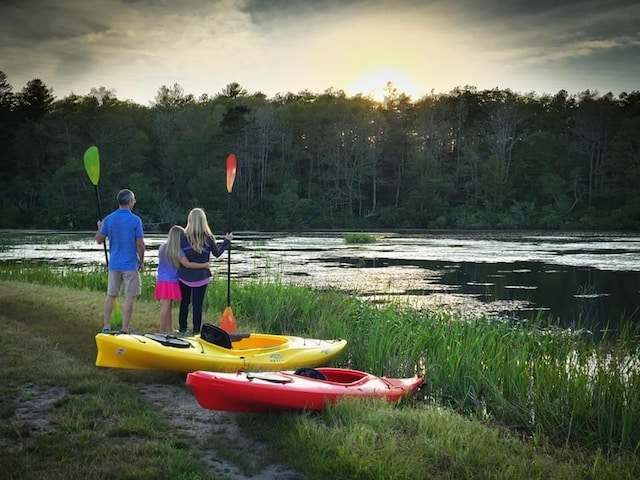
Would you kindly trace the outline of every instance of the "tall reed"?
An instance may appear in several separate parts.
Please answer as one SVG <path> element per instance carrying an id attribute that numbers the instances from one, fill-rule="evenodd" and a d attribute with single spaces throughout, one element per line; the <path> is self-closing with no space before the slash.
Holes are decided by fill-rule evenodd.
<path id="1" fill-rule="evenodd" d="M 428 314 L 400 305 L 377 306 L 331 289 L 320 290 L 264 281 L 233 282 L 231 303 L 240 328 L 268 333 L 291 334 L 324 338 L 345 338 L 349 341 L 346 353 L 338 359 L 338 364 L 388 376 L 425 375 L 425 381 L 420 396 L 424 401 L 450 407 L 459 412 L 512 427 L 536 439 L 550 439 L 558 444 L 592 449 L 614 454 L 620 452 L 640 453 L 640 366 L 638 358 L 640 327 L 632 322 L 622 322 L 623 327 L 616 337 L 595 336 L 584 330 L 573 331 L 554 328 L 539 322 L 523 325 L 490 318 L 465 319 L 446 314 Z M 0 263 L 0 279 L 39 283 L 106 292 L 106 273 L 103 268 L 92 271 L 68 269 L 64 271 L 41 265 Z M 226 280 L 214 279 L 207 291 L 206 312 L 209 321 L 216 322 L 226 304 Z M 143 276 L 143 298 L 152 299 L 154 278 L 151 273 Z"/>

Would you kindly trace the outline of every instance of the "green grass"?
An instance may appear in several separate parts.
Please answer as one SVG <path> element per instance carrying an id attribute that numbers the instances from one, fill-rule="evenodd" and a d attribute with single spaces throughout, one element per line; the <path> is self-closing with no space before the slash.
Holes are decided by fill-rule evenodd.
<path id="1" fill-rule="evenodd" d="M 240 330 L 307 336 L 318 338 L 346 338 L 349 342 L 348 352 L 338 360 L 342 365 L 388 376 L 424 375 L 426 379 L 423 390 L 430 401 L 478 419 L 508 425 L 533 437 L 543 436 L 559 444 L 602 450 L 607 453 L 636 452 L 640 449 L 640 432 L 632 426 L 640 424 L 640 371 L 637 361 L 639 326 L 629 321 L 614 342 L 607 338 L 596 339 L 583 330 L 576 332 L 547 327 L 540 321 L 525 325 L 514 325 L 494 319 L 482 318 L 466 321 L 446 315 L 425 314 L 397 305 L 378 307 L 335 291 L 285 285 L 278 282 L 249 281 L 232 285 L 234 301 L 232 307 Z M 75 289 L 106 291 L 106 275 L 104 271 L 57 271 L 44 266 L 3 265 L 0 277 L 19 278 L 51 285 L 68 285 Z M 217 323 L 226 304 L 226 281 L 217 279 L 209 286 L 205 307 L 205 321 Z M 143 279 L 143 300 L 151 300 L 154 277 L 147 273 Z M 151 331 L 159 329 L 156 316 L 146 325 L 134 320 L 133 326 Z M 99 326 L 100 309 L 93 313 Z"/>
<path id="2" fill-rule="evenodd" d="M 377 307 L 331 290 L 319 290 L 262 282 L 233 283 L 233 309 L 241 330 L 286 333 L 324 338 L 347 338 L 350 344 L 337 363 L 387 376 L 425 374 L 425 384 L 416 398 L 397 407 L 378 403 L 344 402 L 321 414 L 239 415 L 248 434 L 265 440 L 273 457 L 294 466 L 310 478 L 636 478 L 640 473 L 640 438 L 636 427 L 640 422 L 640 381 L 637 363 L 638 327 L 628 324 L 615 342 L 594 339 L 584 332 L 568 332 L 538 325 L 520 326 L 483 318 L 467 321 L 444 315 L 427 315 L 399 306 Z M 63 275 L 73 288 L 0 281 L 0 309 L 5 326 L 0 337 L 0 362 L 7 379 L 2 386 L 1 419 L 8 419 L 17 408 L 26 385 L 62 388 L 66 394 L 53 405 L 58 428 L 67 433 L 29 437 L 23 426 L 2 424 L 2 439 L 24 446 L 0 451 L 0 471 L 16 463 L 16 477 L 43 478 L 48 468 L 33 464 L 34 451 L 52 468 L 57 454 L 69 461 L 59 478 L 80 478 L 82 473 L 96 468 L 95 478 L 109 478 L 108 470 L 96 465 L 99 459 L 118 463 L 120 454 L 132 460 L 118 472 L 127 478 L 209 478 L 197 460 L 197 448 L 170 434 L 158 439 L 154 431 L 171 432 L 169 425 L 146 405 L 135 388 L 140 381 L 182 383 L 185 379 L 152 371 L 143 376 L 125 371 L 96 370 L 94 336 L 101 326 L 101 312 L 106 284 L 99 283 L 105 272 Z M 155 301 L 137 301 L 132 326 L 142 331 L 157 331 L 159 307 Z M 204 321 L 216 322 L 226 304 L 226 281 L 216 281 L 209 287 Z M 31 274 L 24 269 L 19 276 L 56 285 L 63 282 L 55 271 Z M 16 279 L 16 271 L 1 267 L 0 277 Z M 29 349 L 24 349 L 24 331 L 29 331 Z M 161 466 L 150 459 L 162 457 Z"/>
<path id="3" fill-rule="evenodd" d="M 4 379 L 0 387 L 0 438 L 4 447 L 0 450 L 0 469 L 6 479 L 83 479 L 134 478 L 138 479 L 181 478 L 188 479 L 207 478 L 204 467 L 189 452 L 189 446 L 170 430 L 160 413 L 150 408 L 134 384 L 124 382 L 112 371 L 95 369 L 94 317 L 100 302 L 96 295 L 56 288 L 35 288 L 31 285 L 2 282 L 0 286 L 2 308 L 0 342 L 0 365 Z M 28 414 L 41 410 L 41 427 L 34 429 L 33 424 L 14 414 L 26 405 Z M 51 403 L 42 409 L 29 403 L 40 398 L 50 399 Z"/>
<path id="4" fill-rule="evenodd" d="M 343 238 L 344 238 L 345 242 L 349 244 L 364 244 L 375 243 L 376 239 L 375 236 L 371 235 L 372 234 L 357 232 L 359 233 L 350 233 L 344 234 Z"/>
<path id="5" fill-rule="evenodd" d="M 557 450 L 551 446 L 534 445 L 499 428 L 492 428 L 458 415 L 449 410 L 414 404 L 397 407 L 379 402 L 360 402 L 345 401 L 329 408 L 323 415 L 303 414 L 289 414 L 282 416 L 261 416 L 256 418 L 258 429 L 266 433 L 263 438 L 283 452 L 286 460 L 297 468 L 322 474 L 311 474 L 310 478 L 340 478 L 459 479 L 480 478 L 513 479 L 545 478 L 552 479 L 591 478 L 631 478 L 634 460 L 616 462 L 570 450 Z M 278 432 L 288 432 L 282 436 L 269 429 L 275 420 L 279 425 Z M 296 444 L 296 449 L 287 448 L 287 444 Z"/>

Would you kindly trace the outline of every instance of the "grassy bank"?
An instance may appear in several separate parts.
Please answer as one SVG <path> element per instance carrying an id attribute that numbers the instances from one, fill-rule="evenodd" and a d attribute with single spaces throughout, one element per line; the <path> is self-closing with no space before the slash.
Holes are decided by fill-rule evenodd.
<path id="1" fill-rule="evenodd" d="M 95 325 L 98 320 L 97 310 L 101 302 L 101 295 L 72 290 L 15 283 L 0 282 L 0 297 L 2 329 L 0 335 L 0 364 L 3 374 L 0 411 L 0 470 L 7 479 L 204 478 L 206 469 L 187 450 L 178 437 L 169 433 L 162 416 L 147 405 L 131 377 L 95 367 Z M 180 381 L 164 374 L 151 372 L 143 381 Z"/>
<path id="2" fill-rule="evenodd" d="M 310 478 L 633 478 L 639 475 L 638 443 L 633 426 L 637 425 L 638 373 L 628 366 L 638 342 L 632 331 L 622 334 L 623 342 L 594 344 L 588 335 L 518 327 L 489 321 L 461 322 L 447 317 L 427 316 L 399 308 L 378 309 L 336 293 L 260 282 L 234 285 L 234 311 L 241 329 L 349 339 L 349 347 L 338 363 L 389 376 L 424 373 L 428 382 L 417 398 L 400 407 L 346 402 L 320 415 L 238 415 L 249 436 L 256 436 L 270 445 L 274 458 L 294 466 Z M 137 388 L 141 383 L 184 384 L 182 376 L 158 373 L 101 370 L 94 367 L 95 347 L 93 337 L 101 325 L 102 289 L 101 274 L 64 275 L 73 289 L 0 281 L 0 307 L 6 327 L 2 331 L 1 357 L 8 380 L 2 388 L 2 441 L 15 446 L 2 452 L 0 470 L 15 464 L 31 478 L 57 478 L 38 474 L 33 452 L 50 459 L 50 468 L 59 454 L 70 460 L 59 478 L 110 478 L 110 469 L 96 463 L 102 454 L 106 463 L 115 463 L 123 478 L 211 478 L 196 458 L 201 445 L 190 445 L 172 435 L 162 416 L 145 406 Z M 23 385 L 60 388 L 63 393 L 52 405 L 53 417 L 61 419 L 54 432 L 32 438 L 11 420 L 25 394 Z M 133 325 L 142 332 L 158 330 L 158 304 L 148 300 L 137 302 Z M 206 320 L 216 321 L 225 305 L 226 283 L 211 285 Z M 132 440 L 140 451 L 128 463 L 119 462 L 119 448 Z M 24 349 L 24 331 L 37 347 Z M 45 281 L 53 285 L 60 276 L 53 271 Z M 151 286 L 145 284 L 145 298 L 149 298 Z M 625 378 L 615 373 L 625 366 Z M 42 281 L 46 272 L 32 276 Z"/>

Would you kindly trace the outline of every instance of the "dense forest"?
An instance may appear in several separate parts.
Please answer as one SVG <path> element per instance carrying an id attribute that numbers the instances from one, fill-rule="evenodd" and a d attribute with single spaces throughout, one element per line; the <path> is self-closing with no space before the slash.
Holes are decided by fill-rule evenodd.
<path id="1" fill-rule="evenodd" d="M 226 230 L 228 206 L 232 205 L 232 230 L 385 229 L 524 229 L 582 229 L 639 230 L 640 221 L 640 91 L 615 95 L 586 91 L 575 95 L 563 90 L 554 95 L 521 94 L 506 90 L 479 90 L 470 86 L 413 100 L 388 84 L 384 103 L 359 95 L 352 97 L 330 89 L 319 95 L 305 91 L 268 98 L 262 93 L 250 94 L 235 82 L 214 96 L 186 94 L 178 84 L 160 87 L 150 107 L 119 99 L 103 86 L 82 97 L 72 94 L 59 100 L 39 78 L 30 81 L 16 93 L 5 74 L 0 71 L 0 228 L 93 229 L 97 218 L 95 191 L 84 170 L 83 153 L 92 144 L 100 151 L 101 173 L 98 187 L 105 213 L 116 207 L 115 194 L 120 188 L 132 188 L 138 200 L 135 211 L 143 218 L 147 229 L 164 231 L 174 223 L 184 225 L 189 208 L 203 206 L 216 233 Z M 238 157 L 238 170 L 231 197 L 226 190 L 225 160 L 230 152 Z"/>

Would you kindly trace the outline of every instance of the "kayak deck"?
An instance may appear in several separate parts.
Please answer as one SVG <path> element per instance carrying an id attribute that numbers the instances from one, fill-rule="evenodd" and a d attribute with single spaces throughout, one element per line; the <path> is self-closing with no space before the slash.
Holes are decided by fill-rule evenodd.
<path id="1" fill-rule="evenodd" d="M 346 346 L 346 340 L 322 340 L 291 336 L 252 333 L 232 341 L 230 348 L 205 341 L 199 334 L 192 337 L 176 337 L 171 335 L 157 334 L 138 335 L 134 334 L 106 334 L 100 333 L 95 336 L 97 350 L 96 365 L 101 367 L 162 370 L 188 373 L 197 370 L 208 370 L 224 372 L 234 372 L 238 370 L 272 371 L 302 367 L 328 365 Z"/>
<path id="2" fill-rule="evenodd" d="M 188 373 L 186 382 L 191 388 L 201 406 L 208 409 L 241 412 L 260 412 L 290 410 L 320 410 L 344 397 L 375 398 L 384 399 L 390 402 L 396 402 L 416 391 L 422 384 L 424 378 L 416 376 L 408 378 L 394 378 L 380 377 L 356 370 L 326 367 L 305 368 L 294 371 L 264 372 L 242 372 L 230 373 L 202 371 Z"/>

